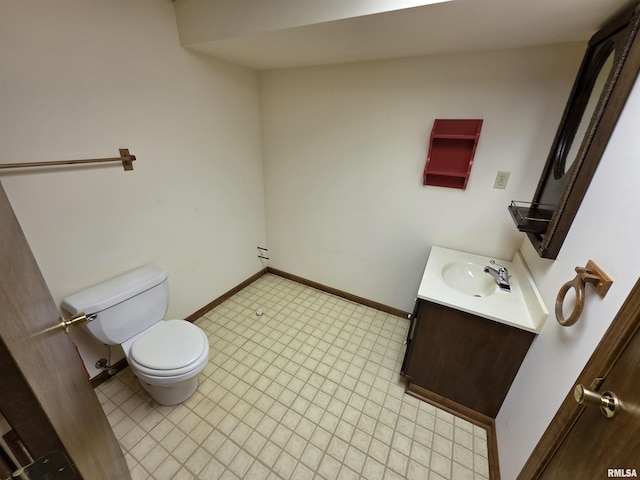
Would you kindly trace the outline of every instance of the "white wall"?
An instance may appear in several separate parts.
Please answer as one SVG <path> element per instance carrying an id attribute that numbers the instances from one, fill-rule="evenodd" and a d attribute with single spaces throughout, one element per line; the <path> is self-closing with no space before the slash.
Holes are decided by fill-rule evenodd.
<path id="1" fill-rule="evenodd" d="M 131 173 L 119 166 L 10 171 L 0 171 L 0 178 L 56 302 L 77 291 L 149 262 L 162 266 L 170 272 L 171 300 L 168 317 L 185 317 L 261 269 L 255 246 L 265 242 L 265 221 L 257 76 L 254 72 L 183 50 L 178 41 L 173 4 L 163 0 L 64 0 L 53 2 L 11 0 L 3 2 L 0 18 L 0 110 L 0 162 L 22 162 L 118 156 L 118 148 L 127 147 L 138 158 Z M 106 350 L 76 333 L 88 369 L 95 375 L 92 365 Z"/>
<path id="2" fill-rule="evenodd" d="M 590 286 L 586 290 L 586 304 L 583 314 L 576 325 L 566 328 L 559 325 L 551 314 L 542 332 L 534 342 L 496 419 L 502 478 L 511 479 L 516 477 L 567 394 L 572 391 L 576 379 L 640 275 L 640 227 L 637 222 L 640 197 L 638 182 L 640 175 L 640 138 L 637 133 L 637 127 L 640 122 L 640 85 L 636 83 L 558 257 L 555 261 L 539 259 L 528 242 L 522 245 L 528 265 L 547 305 L 552 311 L 558 291 L 565 282 L 575 278 L 575 266 L 585 266 L 590 258 L 613 278 L 614 282 L 605 298 L 601 299 Z"/>
<path id="3" fill-rule="evenodd" d="M 180 38 L 184 46 L 228 38 L 233 38 L 265 32 L 286 29 L 362 16 L 438 3 L 446 0 L 370 0 L 364 1 L 324 0 L 320 2 L 303 2 L 295 0 L 177 0 L 175 6 Z"/>
<path id="4" fill-rule="evenodd" d="M 260 72 L 268 241 L 272 266 L 393 307 L 411 310 L 430 247 L 437 245 L 510 259 L 522 241 L 506 210 L 510 201 L 531 199 L 584 50 L 584 45 L 570 44 L 558 46 L 471 54 L 427 57 L 323 67 Z M 422 174 L 434 118 L 484 118 L 484 122 L 467 190 L 422 186 Z M 506 191 L 492 188 L 497 171 L 512 172 Z"/>

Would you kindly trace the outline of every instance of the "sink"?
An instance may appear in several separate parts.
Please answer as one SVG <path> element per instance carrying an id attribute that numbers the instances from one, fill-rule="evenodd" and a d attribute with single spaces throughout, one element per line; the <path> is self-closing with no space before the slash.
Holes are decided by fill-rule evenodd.
<path id="1" fill-rule="evenodd" d="M 454 261 L 444 265 L 441 270 L 441 276 L 444 282 L 451 288 L 462 294 L 477 297 L 486 297 L 496 292 L 497 284 L 493 277 L 483 271 L 485 266 L 480 264 L 466 261 Z"/>
<path id="2" fill-rule="evenodd" d="M 483 271 L 493 257 L 432 246 L 418 291 L 418 298 L 449 307 L 491 320 L 535 333 L 539 333 L 548 315 L 548 311 L 520 253 L 518 251 L 510 262 L 496 257 L 495 261 L 509 269 L 511 291 L 501 291 L 493 277 Z"/>

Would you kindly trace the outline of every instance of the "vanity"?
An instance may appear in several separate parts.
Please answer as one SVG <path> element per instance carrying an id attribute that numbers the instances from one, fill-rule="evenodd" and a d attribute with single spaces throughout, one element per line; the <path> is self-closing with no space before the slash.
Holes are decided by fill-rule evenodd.
<path id="1" fill-rule="evenodd" d="M 534 338 L 541 330 L 548 312 L 519 251 L 511 262 L 499 260 L 492 266 L 492 258 L 433 246 L 419 288 L 407 338 L 407 347 L 401 373 L 407 380 L 407 391 L 426 400 L 446 406 L 468 416 L 476 413 L 494 419 Z M 501 288 L 496 274 L 501 266 L 509 283 Z M 484 271 L 487 266 L 493 269 L 493 274 Z"/>

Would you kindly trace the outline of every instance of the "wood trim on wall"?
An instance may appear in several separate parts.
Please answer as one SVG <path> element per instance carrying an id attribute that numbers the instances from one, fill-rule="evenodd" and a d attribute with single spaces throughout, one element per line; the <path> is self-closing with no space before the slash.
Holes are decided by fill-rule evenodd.
<path id="1" fill-rule="evenodd" d="M 407 318 L 411 313 L 398 309 L 339 290 L 271 267 L 267 267 L 259 271 L 239 284 L 215 299 L 195 312 L 185 318 L 188 322 L 193 322 L 207 313 L 217 306 L 243 289 L 265 274 L 270 273 L 325 292 L 396 316 Z M 104 371 L 91 379 L 91 385 L 95 388 L 113 376 Z M 129 365 L 124 358 L 114 364 L 113 366 L 118 372 Z"/>
<path id="2" fill-rule="evenodd" d="M 94 377 L 90 379 L 90 383 L 94 389 L 109 379 L 118 372 L 122 370 L 128 366 L 128 362 L 127 362 L 126 358 L 122 358 L 110 367 L 117 371 L 113 374 L 109 374 L 106 369 Z"/>
<path id="3" fill-rule="evenodd" d="M 406 393 L 425 402 L 459 417 L 486 430 L 487 434 L 488 464 L 490 480 L 500 480 L 499 464 L 497 442 L 497 438 L 494 419 L 481 413 L 407 381 Z"/>
<path id="4" fill-rule="evenodd" d="M 188 322 L 193 322 L 204 315 L 223 302 L 262 276 L 266 273 L 268 269 L 264 268 L 228 291 L 222 294 L 222 295 L 185 318 Z M 105 370 L 89 380 L 94 389 L 112 377 L 113 376 Z M 129 365 L 125 357 L 117 362 L 112 366 L 116 371 L 116 373 L 127 367 Z"/>
<path id="5" fill-rule="evenodd" d="M 193 322 L 204 315 L 223 302 L 231 297 L 262 276 L 269 270 L 264 268 L 239 284 L 222 295 L 185 318 L 188 322 Z"/>
<path id="6" fill-rule="evenodd" d="M 384 312 L 393 315 L 400 317 L 408 318 L 410 312 L 405 311 L 376 302 L 350 293 L 327 286 L 311 280 L 276 269 L 271 267 L 267 267 L 267 272 L 296 282 L 322 291 L 346 299 Z"/>
<path id="7" fill-rule="evenodd" d="M 634 286 L 586 365 L 574 383 L 590 385 L 596 377 L 606 377 L 613 366 L 628 344 L 640 328 L 640 279 Z M 517 480 L 533 480 L 539 478 L 549 462 L 584 410 L 583 406 L 578 404 L 573 397 L 573 389 L 570 390 L 563 402 L 518 476 Z"/>

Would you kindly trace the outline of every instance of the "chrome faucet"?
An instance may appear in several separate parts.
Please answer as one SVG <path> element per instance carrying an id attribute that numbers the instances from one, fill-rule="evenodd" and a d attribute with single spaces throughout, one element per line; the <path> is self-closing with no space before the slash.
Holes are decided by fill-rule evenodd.
<path id="1" fill-rule="evenodd" d="M 509 280 L 511 277 L 508 272 L 507 268 L 503 266 L 498 264 L 492 259 L 489 264 L 496 265 L 497 269 L 487 266 L 484 268 L 484 272 L 490 274 L 496 281 L 500 289 L 507 292 L 510 292 L 510 285 Z"/>

